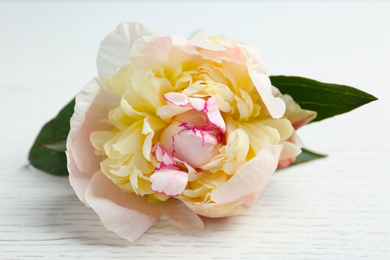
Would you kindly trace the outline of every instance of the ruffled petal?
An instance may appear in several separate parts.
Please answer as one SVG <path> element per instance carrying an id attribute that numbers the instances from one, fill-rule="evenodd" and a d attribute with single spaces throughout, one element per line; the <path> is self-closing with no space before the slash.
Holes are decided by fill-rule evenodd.
<path id="1" fill-rule="evenodd" d="M 206 100 L 205 110 L 208 118 L 211 123 L 221 130 L 221 131 L 224 135 L 226 131 L 226 126 L 218 107 L 216 100 L 212 98 L 208 98 L 207 102 Z"/>
<path id="2" fill-rule="evenodd" d="M 214 98 L 210 97 L 205 101 L 200 98 L 191 98 L 183 94 L 179 93 L 172 92 L 164 95 L 164 98 L 170 103 L 177 107 L 184 107 L 189 105 L 193 107 L 197 112 L 205 111 L 206 114 L 210 122 L 215 126 L 220 129 L 223 134 L 225 134 L 226 126 L 216 101 Z"/>
<path id="3" fill-rule="evenodd" d="M 269 78 L 266 73 L 264 64 L 257 51 L 253 46 L 247 44 L 241 43 L 237 43 L 247 58 L 247 65 L 249 74 L 269 113 L 273 118 L 279 118 L 283 116 L 286 110 L 286 106 L 282 99 L 272 96 L 272 87 L 271 82 Z"/>
<path id="4" fill-rule="evenodd" d="M 178 107 L 183 107 L 189 105 L 191 105 L 195 110 L 199 112 L 204 110 L 206 102 L 203 99 L 199 98 L 191 98 L 183 94 L 174 92 L 164 94 L 164 98 L 170 103 Z"/>
<path id="5" fill-rule="evenodd" d="M 137 239 L 151 227 L 155 224 L 159 217 L 159 205 L 155 205 L 148 202 L 147 198 L 138 196 L 134 193 L 125 193 L 102 173 L 100 172 L 94 174 L 88 187 L 85 197 L 88 204 L 98 215 L 102 223 L 107 229 L 112 231 L 126 239 L 131 243 Z"/>
<path id="6" fill-rule="evenodd" d="M 282 149 L 282 145 L 270 145 L 265 148 L 255 157 L 246 163 L 225 183 L 211 193 L 211 198 L 212 202 L 206 203 L 194 203 L 186 198 L 180 197 L 181 200 L 191 209 L 196 213 L 203 216 L 215 218 L 230 216 L 241 214 L 253 207 L 254 204 L 264 188 L 268 180 L 275 170 L 278 164 L 278 160 Z"/>
<path id="7" fill-rule="evenodd" d="M 295 130 L 299 129 L 300 127 L 309 123 L 317 116 L 317 112 L 303 109 L 299 106 L 299 104 L 294 101 L 290 95 L 284 94 L 285 95 L 280 95 L 280 97 L 286 104 L 287 109 L 286 111 L 286 115 L 288 119 L 292 124 Z"/>
<path id="8" fill-rule="evenodd" d="M 177 134 L 173 136 L 173 155 L 177 158 L 187 163 L 193 167 L 197 168 L 209 162 L 211 158 L 212 158 L 218 154 L 218 147 L 215 147 L 218 143 L 217 137 L 210 133 L 206 131 L 196 130 L 182 130 Z"/>
<path id="9" fill-rule="evenodd" d="M 135 41 L 146 36 L 152 36 L 157 34 L 145 26 L 139 23 L 131 22 L 124 22 L 119 24 L 115 31 L 111 33 L 102 41 L 98 52 L 97 61 L 98 74 L 102 75 L 109 72 L 113 72 L 125 65 L 131 64 L 130 51 Z"/>
<path id="10" fill-rule="evenodd" d="M 149 178 L 151 185 L 151 189 L 155 192 L 162 194 L 169 197 L 173 197 L 178 196 L 182 194 L 187 184 L 188 180 L 188 174 L 179 170 L 175 167 L 164 167 L 159 170 L 156 170 Z"/>
<path id="11" fill-rule="evenodd" d="M 136 41 L 133 46 L 131 50 L 130 55 L 131 63 L 137 68 L 145 70 L 149 70 L 153 68 L 162 64 L 171 65 L 170 60 L 170 55 L 172 54 L 174 45 L 173 42 L 174 40 L 179 45 L 184 45 L 187 40 L 178 36 L 174 36 L 156 37 L 151 36 L 145 38 L 141 41 Z M 189 59 L 190 57 L 185 55 L 181 55 L 180 60 L 174 60 L 176 65 Z"/>
<path id="12" fill-rule="evenodd" d="M 230 179 L 211 194 L 211 199 L 215 202 L 221 204 L 231 203 L 245 196 L 253 193 L 257 193 L 262 191 L 271 175 L 273 174 L 276 169 L 281 151 L 283 147 L 280 145 L 270 145 L 260 151 L 258 155 L 244 164 Z"/>

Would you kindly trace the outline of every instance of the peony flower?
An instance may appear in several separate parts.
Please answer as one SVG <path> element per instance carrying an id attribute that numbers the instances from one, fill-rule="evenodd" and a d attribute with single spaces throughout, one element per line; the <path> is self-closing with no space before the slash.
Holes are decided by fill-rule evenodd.
<path id="1" fill-rule="evenodd" d="M 301 142 L 295 131 L 315 117 L 315 112 L 303 110 L 288 95 L 283 95 L 271 85 L 262 61 L 253 46 L 233 41 L 221 35 L 208 38 L 201 32 L 189 40 L 175 35 L 161 37 L 141 24 L 135 23 L 123 23 L 102 41 L 98 54 L 97 63 L 99 76 L 91 81 L 77 96 L 75 109 L 67 142 L 67 156 L 70 182 L 80 200 L 97 212 L 104 226 L 131 242 L 135 240 L 153 225 L 162 215 L 186 230 L 195 231 L 203 230 L 203 222 L 199 216 L 214 217 L 224 217 L 240 214 L 251 208 L 277 167 L 287 167 L 301 151 Z"/>

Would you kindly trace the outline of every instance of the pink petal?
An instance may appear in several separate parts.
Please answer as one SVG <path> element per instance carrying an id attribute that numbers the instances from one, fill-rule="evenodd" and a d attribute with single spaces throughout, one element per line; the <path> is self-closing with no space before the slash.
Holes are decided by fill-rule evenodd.
<path id="1" fill-rule="evenodd" d="M 191 105 L 195 110 L 199 112 L 201 111 L 205 111 L 210 122 L 220 129 L 223 134 L 224 134 L 226 130 L 226 126 L 215 99 L 211 97 L 205 102 L 202 98 L 190 98 L 183 94 L 179 93 L 172 92 L 164 95 L 164 98 L 169 102 L 179 107 L 183 107 L 189 105 Z"/>
<path id="2" fill-rule="evenodd" d="M 204 110 L 205 108 L 205 102 L 203 99 L 199 98 L 190 98 L 183 94 L 174 92 L 164 94 L 164 98 L 169 102 L 175 105 L 175 106 L 182 107 L 189 105 L 190 105 L 196 110 L 199 112 Z"/>
<path id="3" fill-rule="evenodd" d="M 157 145 L 154 154 L 157 160 L 161 162 L 159 168 L 169 166 L 175 166 L 176 168 L 176 164 L 173 157 L 168 151 L 168 150 L 164 148 L 159 145 Z"/>
<path id="4" fill-rule="evenodd" d="M 241 49 L 239 48 L 238 43 L 222 35 L 217 35 L 212 37 L 214 41 L 209 40 L 209 36 L 202 34 L 197 34 L 191 39 L 191 43 L 195 45 L 200 45 L 198 46 L 202 48 L 197 50 L 201 56 L 205 59 L 214 61 L 220 63 L 224 60 L 228 61 L 228 62 L 240 65 L 246 65 L 246 58 Z M 213 44 L 209 43 L 207 40 L 211 41 Z M 202 37 L 205 38 L 207 39 L 202 39 Z"/>
<path id="5" fill-rule="evenodd" d="M 174 38 L 178 38 L 177 40 L 178 42 L 187 41 L 187 40 L 178 36 L 174 36 L 156 37 L 150 36 L 152 37 L 146 37 L 141 40 L 134 42 L 132 49 L 130 51 L 130 55 L 131 63 L 137 68 L 145 70 L 149 70 L 153 68 L 162 64 L 171 65 L 171 59 L 175 65 L 190 59 L 190 55 L 185 55 L 185 53 L 180 53 L 183 55 L 178 55 L 177 59 L 172 60 L 170 57 L 174 52 L 174 43 L 173 45 Z"/>
<path id="6" fill-rule="evenodd" d="M 204 224 L 200 217 L 196 214 L 183 203 L 179 200 L 175 199 L 170 199 L 163 203 L 162 203 L 160 208 L 163 216 L 164 216 L 177 225 L 182 229 L 186 231 L 193 232 L 198 232 L 204 229 Z"/>
<path id="7" fill-rule="evenodd" d="M 287 141 L 281 141 L 283 142 L 279 143 L 283 145 L 283 147 L 279 160 L 285 160 L 291 158 L 295 159 L 301 152 L 301 150 L 299 146 L 291 142 Z"/>
<path id="8" fill-rule="evenodd" d="M 210 97 L 206 102 L 205 108 L 207 116 L 210 122 L 220 129 L 223 134 L 225 134 L 226 130 L 226 126 L 219 109 L 217 103 L 215 99 Z"/>
<path id="9" fill-rule="evenodd" d="M 173 155 L 180 160 L 184 161 L 194 168 L 198 168 L 203 165 L 209 162 L 212 158 L 218 154 L 218 149 L 214 147 L 219 143 L 217 137 L 206 131 L 196 130 L 183 130 L 178 134 L 173 136 Z"/>
<path id="10" fill-rule="evenodd" d="M 98 215 L 102 223 L 107 229 L 112 231 L 126 239 L 131 243 L 137 239 L 151 227 L 155 224 L 159 217 L 159 206 L 154 204 L 149 203 L 147 197 L 140 197 L 133 193 L 125 193 L 102 173 L 100 171 L 93 175 L 85 196 L 87 203 Z"/>
<path id="11" fill-rule="evenodd" d="M 311 121 L 317 116 L 317 112 L 308 110 L 302 109 L 299 104 L 295 102 L 291 96 L 287 94 L 281 94 L 279 90 L 278 89 L 274 87 L 274 95 L 279 97 L 285 102 L 286 106 L 286 111 L 285 115 L 292 124 L 295 130 L 299 129 L 302 126 L 307 124 Z"/>
<path id="12" fill-rule="evenodd" d="M 283 144 L 283 149 L 280 156 L 279 161 L 278 168 L 285 168 L 295 161 L 296 157 L 302 152 L 300 148 L 302 148 L 303 144 L 301 140 L 297 134 L 296 135 L 296 131 L 293 131 L 293 132 L 289 139 L 286 140 L 281 142 L 282 146 Z"/>
<path id="13" fill-rule="evenodd" d="M 106 118 L 108 111 L 116 105 L 120 97 L 107 93 L 102 87 L 102 81 L 105 79 L 96 78 L 86 85 L 80 93 L 76 97 L 76 103 L 73 116 L 70 120 L 71 129 L 68 135 L 67 144 L 67 148 L 68 168 L 70 176 L 70 181 L 80 199 L 84 202 L 85 185 L 90 176 L 100 169 L 100 165 L 101 157 L 95 155 L 95 150 L 90 141 L 90 136 L 93 131 L 98 130 L 106 130 L 111 127 L 107 124 L 102 124 L 101 119 Z"/>
<path id="14" fill-rule="evenodd" d="M 119 24 L 115 31 L 111 33 L 102 41 L 98 52 L 97 63 L 98 70 L 99 76 L 109 72 L 113 72 L 125 65 L 131 64 L 130 55 L 130 51 L 133 45 L 136 40 L 146 36 L 156 35 L 157 34 L 140 23 L 128 22 L 124 22 Z"/>
<path id="15" fill-rule="evenodd" d="M 215 42 L 210 40 L 208 36 L 204 33 L 202 32 L 200 32 L 196 34 L 190 39 L 189 44 L 191 44 L 206 50 L 217 52 L 226 52 L 226 49 L 222 46 L 219 44 Z"/>
<path id="16" fill-rule="evenodd" d="M 244 164 L 230 179 L 211 194 L 211 199 L 218 204 L 222 204 L 231 203 L 251 194 L 259 193 L 263 190 L 268 180 L 277 168 L 279 157 L 282 149 L 282 145 L 270 145 L 261 150 L 257 156 Z"/>
<path id="17" fill-rule="evenodd" d="M 163 194 L 169 197 L 173 197 L 178 196 L 182 194 L 187 184 L 188 180 L 188 174 L 177 169 L 173 169 L 172 167 L 164 167 L 159 170 L 157 170 L 150 176 L 149 180 L 151 184 L 151 189 L 155 192 Z"/>
<path id="18" fill-rule="evenodd" d="M 92 176 L 88 174 L 86 174 L 79 170 L 79 169 L 76 164 L 71 150 L 67 150 L 66 152 L 67 160 L 67 166 L 69 173 L 69 179 L 70 183 L 76 194 L 81 201 L 85 203 L 85 192 L 90 181 Z"/>

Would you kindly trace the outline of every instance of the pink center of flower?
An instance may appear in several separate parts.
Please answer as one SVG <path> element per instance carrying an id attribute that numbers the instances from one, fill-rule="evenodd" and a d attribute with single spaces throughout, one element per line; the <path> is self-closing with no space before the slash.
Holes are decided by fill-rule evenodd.
<path id="1" fill-rule="evenodd" d="M 222 140 L 226 130 L 226 126 L 218 108 L 216 101 L 210 97 L 206 101 L 200 98 L 191 98 L 179 93 L 169 93 L 163 96 L 170 104 L 176 107 L 193 107 L 188 111 L 177 115 L 169 126 L 163 131 L 160 139 L 162 146 L 158 145 L 153 156 L 160 162 L 156 167 L 154 174 L 150 177 L 151 187 L 153 191 L 169 196 L 179 196 L 184 190 L 188 180 L 188 173 L 192 170 L 197 169 L 203 165 L 207 164 L 214 156 L 218 155 Z M 179 166 L 183 169 L 187 168 L 187 172 L 181 170 Z"/>
<path id="2" fill-rule="evenodd" d="M 203 165 L 209 162 L 212 158 L 218 154 L 219 145 L 222 139 L 222 135 L 218 129 L 214 127 L 208 125 L 197 127 L 194 124 L 186 123 L 179 125 L 184 128 L 174 135 L 172 137 L 173 155 L 177 158 L 187 163 L 193 167 L 198 168 Z"/>

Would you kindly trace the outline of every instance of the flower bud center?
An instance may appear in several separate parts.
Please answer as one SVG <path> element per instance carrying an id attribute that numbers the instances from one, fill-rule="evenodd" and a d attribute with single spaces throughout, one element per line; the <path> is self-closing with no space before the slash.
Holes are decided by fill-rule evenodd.
<path id="1" fill-rule="evenodd" d="M 219 153 L 219 149 L 221 146 L 222 134 L 220 130 L 208 122 L 207 117 L 204 112 L 199 112 L 192 110 L 175 117 L 174 121 L 164 130 L 161 136 L 161 144 L 166 149 L 175 157 L 187 163 L 194 168 L 198 168 L 207 163 L 215 156 Z"/>

